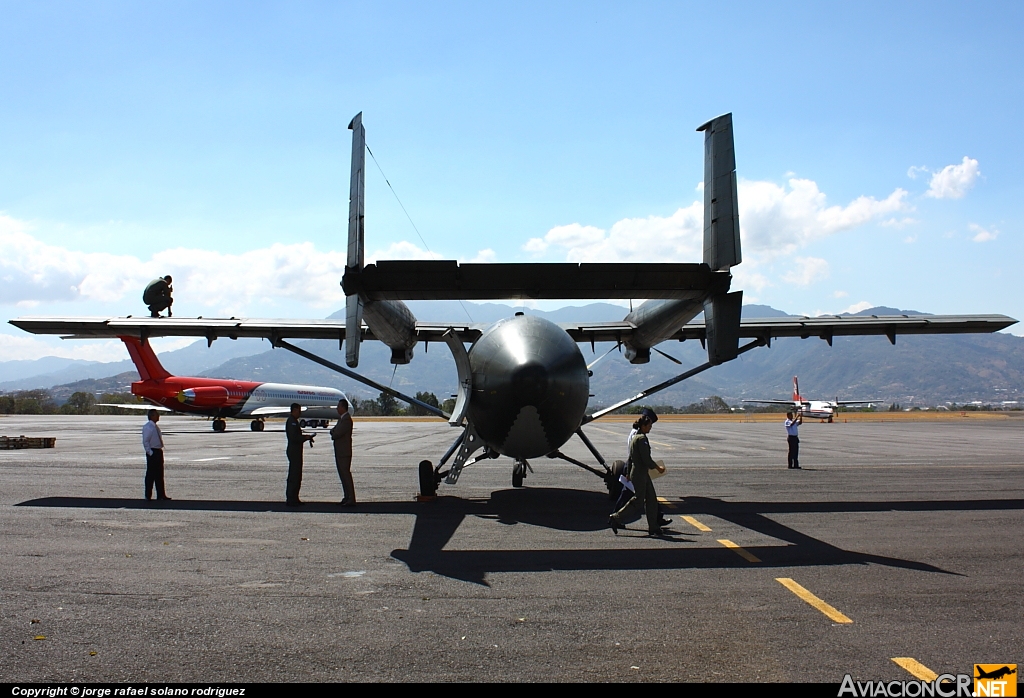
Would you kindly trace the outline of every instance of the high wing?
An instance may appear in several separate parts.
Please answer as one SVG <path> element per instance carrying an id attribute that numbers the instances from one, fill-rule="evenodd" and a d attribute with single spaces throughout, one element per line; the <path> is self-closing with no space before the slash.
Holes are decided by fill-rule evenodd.
<path id="1" fill-rule="evenodd" d="M 832 401 L 836 406 L 857 405 L 866 404 L 881 403 L 886 401 L 879 399 L 872 400 L 865 400 L 843 401 Z"/>
<path id="2" fill-rule="evenodd" d="M 206 338 L 209 343 L 219 338 L 263 338 L 272 341 L 291 339 L 327 339 L 343 342 L 346 336 L 345 320 L 254 319 L 242 318 L 156 318 L 129 317 L 24 317 L 11 320 L 10 324 L 31 333 L 60 335 L 66 338 L 93 338 L 183 336 Z M 885 335 L 894 344 L 897 335 L 926 334 L 993 333 L 1015 324 L 1016 320 L 1004 315 L 895 315 L 891 316 L 850 316 L 780 317 L 740 320 L 740 338 L 760 339 L 768 343 L 778 337 L 822 338 L 831 344 L 833 336 Z M 558 323 L 576 342 L 625 342 L 631 339 L 636 328 L 632 323 L 622 321 L 595 323 Z M 462 342 L 475 342 L 491 323 L 441 323 L 415 322 L 415 334 L 419 341 L 444 341 L 444 335 L 452 330 Z M 670 340 L 706 340 L 707 334 L 703 321 L 684 324 L 670 336 Z M 367 326 L 361 327 L 361 340 L 378 340 Z"/>
<path id="3" fill-rule="evenodd" d="M 780 405 L 792 407 L 798 404 L 797 401 L 791 400 L 761 400 L 745 399 L 741 401 L 747 403 Z M 806 401 L 801 404 L 810 404 Z"/>

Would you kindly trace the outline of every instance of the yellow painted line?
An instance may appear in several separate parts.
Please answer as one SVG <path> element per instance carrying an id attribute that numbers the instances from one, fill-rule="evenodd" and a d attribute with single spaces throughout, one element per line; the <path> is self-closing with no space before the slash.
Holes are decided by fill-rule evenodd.
<path id="1" fill-rule="evenodd" d="M 669 450 L 675 450 L 675 449 L 672 445 L 661 442 L 654 441 L 650 441 L 650 443 L 661 446 L 668 449 Z"/>
<path id="2" fill-rule="evenodd" d="M 759 563 L 761 560 L 745 549 L 733 542 L 727 539 L 719 539 L 718 542 L 728 548 L 732 550 L 749 562 L 754 563 Z"/>
<path id="3" fill-rule="evenodd" d="M 703 532 L 710 532 L 712 529 L 708 527 L 691 516 L 685 515 L 680 517 L 685 521 L 699 530 Z"/>
<path id="4" fill-rule="evenodd" d="M 930 682 L 934 681 L 938 678 L 937 674 L 913 658 L 907 657 L 892 658 L 892 661 L 904 669 L 916 678 L 923 681 Z"/>
<path id="5" fill-rule="evenodd" d="M 821 612 L 832 620 L 838 623 L 852 623 L 853 621 L 848 617 L 810 592 L 791 578 L 777 578 L 776 580 L 804 601 Z"/>
<path id="6" fill-rule="evenodd" d="M 671 502 L 665 498 L 661 497 L 657 497 L 657 501 L 661 504 L 668 508 L 675 508 L 675 504 Z"/>

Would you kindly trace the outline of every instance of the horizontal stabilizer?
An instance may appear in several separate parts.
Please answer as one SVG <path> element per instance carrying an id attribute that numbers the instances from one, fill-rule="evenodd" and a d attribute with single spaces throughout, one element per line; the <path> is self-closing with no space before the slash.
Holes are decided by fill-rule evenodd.
<path id="1" fill-rule="evenodd" d="M 366 265 L 360 270 L 349 267 L 342 281 L 346 295 L 358 295 L 366 300 L 446 300 L 656 298 L 703 298 L 709 293 L 724 293 L 729 289 L 730 275 L 726 272 L 714 272 L 705 264 L 667 263 L 541 263 L 461 264 L 453 260 L 398 260 Z"/>

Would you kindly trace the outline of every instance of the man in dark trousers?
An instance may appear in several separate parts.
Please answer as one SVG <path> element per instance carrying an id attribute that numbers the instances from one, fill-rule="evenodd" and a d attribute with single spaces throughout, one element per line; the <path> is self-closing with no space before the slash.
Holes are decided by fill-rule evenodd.
<path id="1" fill-rule="evenodd" d="M 302 475 L 302 447 L 307 440 L 312 444 L 315 435 L 303 433 L 298 421 L 301 411 L 301 405 L 293 402 L 290 407 L 290 415 L 286 422 L 286 429 L 287 443 L 286 450 L 289 466 L 286 488 L 286 505 L 291 506 L 299 506 L 303 503 L 299 499 Z"/>
<path id="2" fill-rule="evenodd" d="M 802 413 L 787 412 L 787 418 L 785 425 L 787 431 L 788 451 L 788 469 L 801 469 L 798 460 L 799 443 L 798 432 L 798 428 L 802 423 Z"/>
<path id="3" fill-rule="evenodd" d="M 169 275 L 153 280 L 147 286 L 143 295 L 143 300 L 151 312 L 151 317 L 160 317 L 159 313 L 165 309 L 168 311 L 168 317 L 172 317 L 171 305 L 173 304 L 172 293 L 172 277 Z"/>
<path id="4" fill-rule="evenodd" d="M 142 440 L 146 455 L 147 467 L 145 478 L 145 499 L 150 501 L 155 484 L 158 501 L 172 499 L 166 495 L 164 481 L 164 460 L 162 435 L 157 423 L 159 419 L 159 412 L 152 408 L 148 413 L 148 420 L 142 429 Z"/>
<path id="5" fill-rule="evenodd" d="M 337 423 L 330 431 L 334 446 L 336 465 L 343 488 L 343 498 L 340 502 L 341 506 L 356 506 L 356 499 L 353 480 L 351 472 L 352 452 L 352 439 L 353 423 L 347 399 L 340 399 L 337 408 L 339 416 Z"/>

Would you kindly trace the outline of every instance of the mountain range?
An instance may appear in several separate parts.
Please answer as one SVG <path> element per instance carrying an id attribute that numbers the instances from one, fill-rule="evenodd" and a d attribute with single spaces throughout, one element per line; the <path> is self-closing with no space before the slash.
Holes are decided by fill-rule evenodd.
<path id="1" fill-rule="evenodd" d="M 900 336 L 895 347 L 884 337 L 835 337 L 833 347 L 818 339 L 778 339 L 768 348 L 759 348 L 652 397 L 650 403 L 681 406 L 718 394 L 732 404 L 744 399 L 785 399 L 790 396 L 793 375 L 800 376 L 803 396 L 815 399 L 870 399 L 910 406 L 981 401 L 989 404 L 1019 400 L 1024 407 L 1024 338 L 1001 333 L 989 335 Z M 358 398 L 376 397 L 377 392 L 284 350 L 269 350 L 261 340 L 216 340 L 209 349 L 202 339 L 180 350 L 159 354 L 166 368 L 175 374 L 335 386 Z M 53 393 L 59 401 L 76 381 L 95 381 L 78 388 L 101 393 L 130 382 L 134 368 L 130 361 L 99 363 L 47 357 L 36 361 L 0 362 L 0 391 L 67 386 Z M 706 361 L 706 354 L 699 342 L 664 342 L 659 348 L 682 362 L 680 366 L 655 353 L 647 365 L 630 365 L 616 350 L 593 367 L 591 405 L 607 405 Z M 444 399 L 455 392 L 456 368 L 446 345 L 418 345 L 413 363 L 396 367 L 389 363 L 390 351 L 377 341 L 362 344 L 359 372 L 409 394 L 424 390 Z M 429 322 L 459 321 L 494 322 L 518 310 L 508 305 L 442 301 L 409 303 L 417 318 Z M 557 322 L 595 322 L 621 320 L 628 310 L 605 302 L 546 311 L 518 309 Z M 303 348 L 344 365 L 343 353 L 334 341 L 301 341 Z M 767 306 L 747 305 L 743 311 L 744 317 L 774 317 L 788 314 Z M 588 362 L 594 361 L 613 345 L 597 345 L 592 353 L 590 345 L 580 345 Z M 878 306 L 858 313 L 865 315 L 916 313 Z"/>

